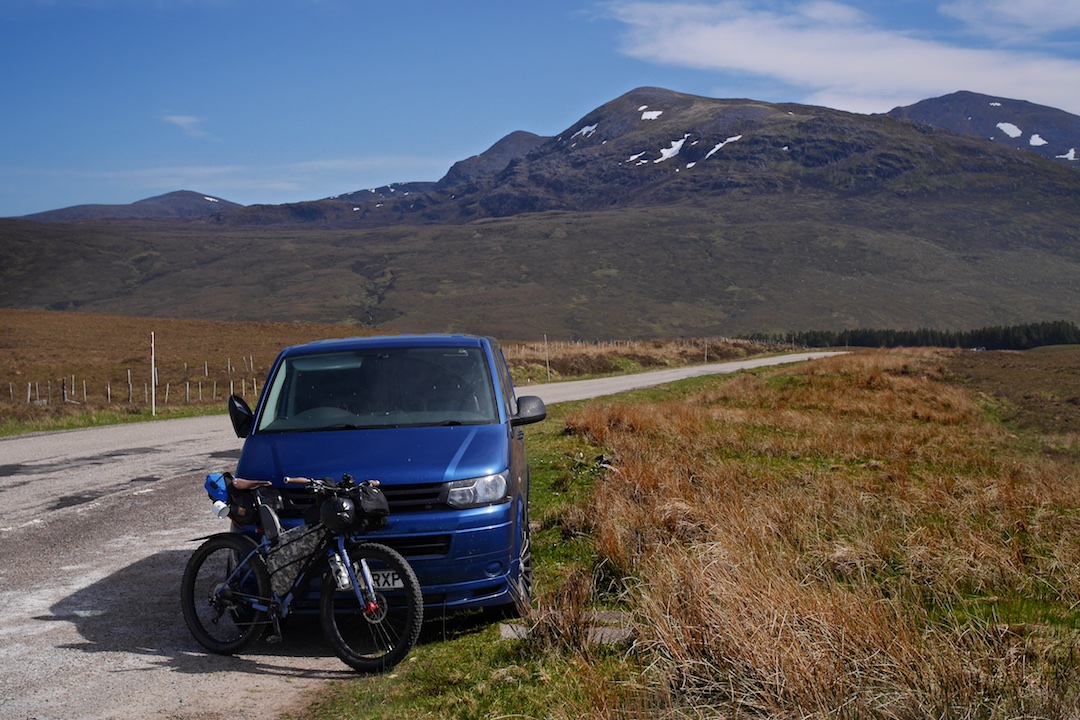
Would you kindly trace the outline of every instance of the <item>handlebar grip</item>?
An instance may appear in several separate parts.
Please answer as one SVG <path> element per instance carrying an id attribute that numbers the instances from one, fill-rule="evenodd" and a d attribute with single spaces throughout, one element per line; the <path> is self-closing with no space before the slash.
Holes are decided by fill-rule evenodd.
<path id="1" fill-rule="evenodd" d="M 232 478 L 232 486 L 239 490 L 247 490 L 266 486 L 271 484 L 270 481 L 256 480 L 251 480 L 240 478 Z"/>
<path id="2" fill-rule="evenodd" d="M 291 484 L 306 485 L 312 483 L 312 479 L 304 477 L 284 477 L 283 479 L 286 484 Z"/>

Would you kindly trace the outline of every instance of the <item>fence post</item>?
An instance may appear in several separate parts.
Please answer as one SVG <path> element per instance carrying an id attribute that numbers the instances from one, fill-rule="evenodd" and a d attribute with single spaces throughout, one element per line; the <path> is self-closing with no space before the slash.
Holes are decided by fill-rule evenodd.
<path id="1" fill-rule="evenodd" d="M 155 334 L 152 330 L 151 335 L 151 379 L 150 383 L 151 387 L 151 404 L 152 416 L 156 416 L 156 394 L 157 378 L 155 352 Z"/>
<path id="2" fill-rule="evenodd" d="M 547 372 L 547 378 L 550 383 L 551 377 L 548 346 L 548 342 L 546 332 L 544 338 L 545 361 Z"/>

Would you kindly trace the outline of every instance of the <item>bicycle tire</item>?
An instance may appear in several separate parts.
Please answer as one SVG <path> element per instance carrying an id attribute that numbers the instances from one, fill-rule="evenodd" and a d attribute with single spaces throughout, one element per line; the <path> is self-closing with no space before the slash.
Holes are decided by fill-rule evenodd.
<path id="1" fill-rule="evenodd" d="M 257 611 L 240 599 L 245 598 L 261 598 L 264 602 L 271 597 L 270 575 L 262 559 L 257 556 L 248 557 L 256 545 L 252 539 L 239 534 L 220 534 L 210 538 L 197 549 L 187 563 L 181 584 L 181 603 L 185 622 L 196 641 L 210 652 L 229 655 L 239 652 L 253 644 L 264 632 L 268 620 L 266 611 Z M 246 563 L 241 572 L 233 574 L 239 562 Z M 227 587 L 223 586 L 229 576 L 233 578 Z"/>
<path id="2" fill-rule="evenodd" d="M 362 610 L 352 588 L 344 591 L 339 590 L 331 573 L 324 576 L 320 601 L 320 615 L 325 638 L 342 661 L 357 671 L 371 673 L 384 671 L 401 662 L 414 646 L 419 636 L 423 619 L 423 601 L 421 587 L 412 568 L 398 552 L 382 544 L 369 542 L 349 542 L 347 550 L 355 572 L 360 575 L 360 562 L 365 559 L 372 571 L 391 570 L 398 575 L 402 588 L 377 591 L 378 605 L 375 609 Z"/>

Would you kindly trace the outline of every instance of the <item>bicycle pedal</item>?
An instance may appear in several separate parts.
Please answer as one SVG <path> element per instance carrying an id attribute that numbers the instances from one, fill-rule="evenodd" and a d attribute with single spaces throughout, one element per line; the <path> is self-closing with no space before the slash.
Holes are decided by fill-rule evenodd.
<path id="1" fill-rule="evenodd" d="M 281 642 L 283 638 L 280 634 L 271 634 L 266 636 L 265 640 L 267 644 L 276 644 Z"/>

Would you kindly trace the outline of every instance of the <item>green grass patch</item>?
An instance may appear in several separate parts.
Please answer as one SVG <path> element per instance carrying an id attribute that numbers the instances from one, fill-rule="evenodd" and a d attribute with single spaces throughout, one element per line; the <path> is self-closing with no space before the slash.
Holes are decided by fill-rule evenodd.
<path id="1" fill-rule="evenodd" d="M 113 409 L 98 409 L 50 414 L 40 414 L 27 419 L 21 419 L 13 417 L 0 417 L 0 437 L 12 436 L 37 432 L 49 432 L 89 428 L 91 427 L 223 414 L 223 402 L 213 405 L 199 405 L 169 406 L 158 408 L 156 416 L 152 414 L 150 408 L 124 406 Z"/>

